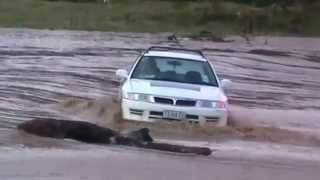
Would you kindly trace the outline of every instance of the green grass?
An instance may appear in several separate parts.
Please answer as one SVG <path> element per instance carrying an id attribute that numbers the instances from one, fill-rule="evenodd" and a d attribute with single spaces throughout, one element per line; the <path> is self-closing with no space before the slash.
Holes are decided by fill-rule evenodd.
<path id="1" fill-rule="evenodd" d="M 233 34 L 240 32 L 244 23 L 238 16 L 239 12 L 244 11 L 250 7 L 246 5 L 229 2 L 224 2 L 218 7 L 213 7 L 208 1 L 170 1 L 148 0 L 113 0 L 111 7 L 99 2 L 93 3 L 76 3 L 61 1 L 29 0 L 0 0 L 0 26 L 5 27 L 25 27 L 32 28 L 84 30 L 113 31 L 136 32 L 168 32 L 172 31 L 179 32 L 196 32 L 204 30 L 221 33 Z M 262 13 L 259 14 L 260 21 L 256 22 L 258 31 L 263 32 L 268 31 L 272 32 L 291 33 L 291 32 L 309 35 L 316 35 L 320 34 L 320 23 L 317 18 L 320 14 L 316 9 L 307 22 L 299 22 L 296 29 L 292 28 L 293 21 L 291 17 L 287 17 L 288 12 L 274 12 L 276 18 L 273 19 L 272 25 L 266 23 L 265 9 L 259 9 Z"/>

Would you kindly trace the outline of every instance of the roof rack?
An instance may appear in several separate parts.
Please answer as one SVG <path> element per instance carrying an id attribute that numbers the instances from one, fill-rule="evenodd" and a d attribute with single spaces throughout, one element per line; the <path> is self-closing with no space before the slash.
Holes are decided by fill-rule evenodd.
<path id="1" fill-rule="evenodd" d="M 155 51 L 171 51 L 169 50 L 176 51 L 181 51 L 194 53 L 199 55 L 203 57 L 204 59 L 205 57 L 205 55 L 199 50 L 195 50 L 184 48 L 169 47 L 163 46 L 152 46 L 146 50 L 148 51 L 146 52 L 154 50 Z"/>

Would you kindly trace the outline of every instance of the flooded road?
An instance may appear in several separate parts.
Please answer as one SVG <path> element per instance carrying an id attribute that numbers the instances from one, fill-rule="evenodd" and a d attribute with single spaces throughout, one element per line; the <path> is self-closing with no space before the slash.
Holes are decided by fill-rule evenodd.
<path id="1" fill-rule="evenodd" d="M 114 109 L 113 104 L 108 104 L 108 96 L 117 94 L 118 82 L 114 74 L 116 69 L 129 67 L 143 50 L 152 45 L 166 45 L 175 46 L 179 44 L 167 40 L 168 34 L 83 32 L 34 30 L 26 29 L 0 29 L 0 152 L 1 165 L 0 178 L 5 179 L 102 179 L 109 177 L 113 179 L 155 179 L 155 175 L 159 179 L 213 179 L 281 179 L 315 179 L 319 176 L 317 171 L 319 161 L 305 164 L 294 161 L 285 166 L 274 163 L 249 162 L 220 159 L 216 154 L 208 159 L 200 157 L 182 157 L 144 152 L 143 156 L 135 150 L 113 147 L 92 146 L 69 140 L 60 140 L 37 137 L 19 132 L 14 129 L 18 123 L 37 117 L 56 117 L 87 121 L 103 124 L 110 118 L 108 114 Z M 304 130 L 317 131 L 320 127 L 320 38 L 307 38 L 273 37 L 268 39 L 269 43 L 265 44 L 266 37 L 257 37 L 249 44 L 239 37 L 228 37 L 236 41 L 228 43 L 221 43 L 194 41 L 182 36 L 179 43 L 184 47 L 202 49 L 217 69 L 217 73 L 223 78 L 232 79 L 233 85 L 226 91 L 230 98 L 232 122 L 237 125 L 259 125 Z M 260 153 L 264 147 L 244 154 Z M 245 157 L 232 151 L 228 156 Z M 283 154 L 293 151 L 290 146 Z M 231 143 L 231 147 L 238 149 L 237 144 Z M 256 147 L 253 145 L 243 145 L 247 147 Z M 280 150 L 274 150 L 276 155 Z M 142 165 L 136 167 L 137 162 Z M 36 149 L 24 148 L 26 146 Z M 318 154 L 317 150 L 312 154 Z"/>
<path id="2" fill-rule="evenodd" d="M 0 72 L 0 128 L 12 128 L 19 122 L 37 117 L 60 117 L 65 115 L 49 106 L 55 104 L 72 97 L 87 100 L 97 100 L 109 95 L 116 95 L 118 83 L 114 75 L 116 69 L 129 67 L 143 50 L 152 45 L 165 45 L 178 46 L 175 42 L 167 41 L 167 34 L 85 32 L 32 30 L 26 29 L 0 29 L 0 57 L 1 63 Z M 268 45 L 264 44 L 266 37 L 258 37 L 249 44 L 239 37 L 230 37 L 235 42 L 227 43 L 219 43 L 195 41 L 182 37 L 179 44 L 185 47 L 202 49 L 217 69 L 217 73 L 223 78 L 231 79 L 234 83 L 227 91 L 232 107 L 232 118 L 237 122 L 248 121 L 252 123 L 293 127 L 319 128 L 320 92 L 320 38 L 294 38 L 286 37 L 280 38 L 276 37 L 268 38 Z M 76 113 L 73 118 L 78 118 Z"/>

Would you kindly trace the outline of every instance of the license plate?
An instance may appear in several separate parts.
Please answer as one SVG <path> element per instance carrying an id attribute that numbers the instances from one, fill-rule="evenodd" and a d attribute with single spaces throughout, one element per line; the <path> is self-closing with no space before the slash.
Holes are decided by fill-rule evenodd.
<path id="1" fill-rule="evenodd" d="M 163 118 L 174 119 L 180 119 L 178 120 L 182 119 L 185 119 L 186 115 L 184 112 L 172 111 L 164 111 L 163 116 Z"/>

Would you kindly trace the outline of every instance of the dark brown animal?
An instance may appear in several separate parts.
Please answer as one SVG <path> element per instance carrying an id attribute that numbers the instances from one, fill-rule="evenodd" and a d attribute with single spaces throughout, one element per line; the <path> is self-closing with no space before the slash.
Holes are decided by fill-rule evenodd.
<path id="1" fill-rule="evenodd" d="M 128 133 L 123 135 L 123 136 L 131 138 L 141 142 L 153 142 L 153 138 L 151 137 L 149 133 L 149 129 L 147 128 L 141 128 L 141 129 L 134 131 L 132 131 Z"/>
<path id="2" fill-rule="evenodd" d="M 127 137 L 119 136 L 115 138 L 115 140 L 116 144 L 120 145 L 133 146 L 141 148 L 157 150 L 164 151 L 179 153 L 196 154 L 208 156 L 209 155 L 213 152 L 212 151 L 210 148 L 202 147 L 185 146 L 181 145 L 175 145 L 164 143 L 148 142 L 146 143 L 138 141 L 134 139 L 129 138 Z"/>
<path id="3" fill-rule="evenodd" d="M 175 145 L 163 143 L 158 143 L 153 142 L 145 144 L 141 147 L 149 149 L 153 149 L 163 151 L 173 152 L 180 153 L 196 154 L 208 156 L 209 155 L 213 152 L 212 151 L 210 148 L 204 147 L 182 146 L 184 145 Z"/>
<path id="4" fill-rule="evenodd" d="M 18 124 L 18 129 L 22 130 L 26 132 L 40 136 L 46 137 L 59 138 L 67 138 L 89 143 L 99 143 L 110 144 L 110 138 L 120 134 L 108 128 L 104 128 L 88 122 L 76 121 L 63 120 L 51 119 L 45 119 L 39 118 L 29 121 L 27 121 L 19 125 Z"/>
<path id="5" fill-rule="evenodd" d="M 18 124 L 18 129 L 33 134 L 40 136 L 46 137 L 59 138 L 67 138 L 89 143 L 110 144 L 110 143 L 120 145 L 132 146 L 142 148 L 181 153 L 190 153 L 204 155 L 210 155 L 212 151 L 208 148 L 202 147 L 194 147 L 178 145 L 174 145 L 163 143 L 157 143 L 153 142 L 153 138 L 150 136 L 148 128 L 144 128 L 124 134 L 121 134 L 111 129 L 98 126 L 94 124 L 87 122 L 50 119 L 39 118 L 29 121 L 27 121 L 19 125 Z"/>

